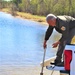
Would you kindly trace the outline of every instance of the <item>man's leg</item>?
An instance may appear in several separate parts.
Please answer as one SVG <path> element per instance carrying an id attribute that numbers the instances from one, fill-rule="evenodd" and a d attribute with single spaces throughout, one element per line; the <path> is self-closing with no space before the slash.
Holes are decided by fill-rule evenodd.
<path id="1" fill-rule="evenodd" d="M 58 52 L 57 50 L 56 58 L 53 64 L 52 62 L 51 64 L 54 65 L 61 66 L 59 65 L 63 66 L 63 63 L 61 63 L 62 61 L 61 60 L 64 48 L 65 48 L 65 46 L 64 42 L 61 42 L 58 47 Z"/>
<path id="2" fill-rule="evenodd" d="M 61 42 L 58 47 L 58 50 L 56 56 L 57 56 L 55 60 L 56 63 L 60 63 L 62 58 L 63 51 L 65 47 L 65 46 L 64 42 Z"/>

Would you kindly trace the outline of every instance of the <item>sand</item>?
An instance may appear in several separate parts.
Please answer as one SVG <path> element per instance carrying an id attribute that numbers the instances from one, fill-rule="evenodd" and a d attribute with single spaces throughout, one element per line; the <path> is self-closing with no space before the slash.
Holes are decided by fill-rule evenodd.
<path id="1" fill-rule="evenodd" d="M 7 65 L 4 65 L 0 66 L 0 75 L 40 75 L 41 70 L 41 66 L 13 66 Z M 53 71 L 48 70 L 45 68 L 44 69 L 43 75 L 51 75 L 51 73 Z M 54 71 L 54 73 L 52 75 L 56 75 L 54 74 L 59 75 L 59 71 Z"/>

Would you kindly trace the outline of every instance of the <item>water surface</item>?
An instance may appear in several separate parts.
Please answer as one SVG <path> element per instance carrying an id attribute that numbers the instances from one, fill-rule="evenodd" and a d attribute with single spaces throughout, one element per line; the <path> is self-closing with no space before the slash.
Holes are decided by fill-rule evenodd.
<path id="1" fill-rule="evenodd" d="M 45 34 L 47 27 L 47 26 L 40 24 L 40 23 L 28 20 L 19 18 L 16 18 L 10 15 L 11 14 L 5 14 L 7 13 L 0 12 L 0 65 L 39 65 L 42 60 L 43 56 L 43 42 Z M 52 36 L 48 42 L 48 45 L 46 55 L 46 59 L 51 57 L 55 55 L 56 52 L 53 48 L 52 50 L 51 44 L 56 40 L 58 39 L 54 37 L 56 36 L 54 35 L 57 35 L 58 38 L 58 36 L 54 30 L 54 32 Z"/>

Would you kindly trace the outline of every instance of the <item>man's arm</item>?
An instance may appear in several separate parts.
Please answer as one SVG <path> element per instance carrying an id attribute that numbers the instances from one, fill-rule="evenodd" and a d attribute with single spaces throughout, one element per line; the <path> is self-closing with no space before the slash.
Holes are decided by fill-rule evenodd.
<path id="1" fill-rule="evenodd" d="M 46 45 L 47 41 L 51 35 L 53 31 L 53 27 L 51 26 L 49 26 L 46 32 L 44 42 L 43 47 L 46 48 L 47 44 Z"/>
<path id="2" fill-rule="evenodd" d="M 62 44 L 62 47 L 64 45 L 65 46 L 67 38 L 68 40 L 69 32 L 69 28 L 68 24 L 65 25 L 61 26 L 62 34 L 62 36 L 59 41 L 58 41 L 52 45 L 53 47 L 54 48 L 58 46 L 58 44 Z"/>
<path id="3" fill-rule="evenodd" d="M 51 26 L 49 26 L 46 32 L 45 36 L 45 40 L 48 40 L 51 35 L 53 31 L 53 27 Z"/>

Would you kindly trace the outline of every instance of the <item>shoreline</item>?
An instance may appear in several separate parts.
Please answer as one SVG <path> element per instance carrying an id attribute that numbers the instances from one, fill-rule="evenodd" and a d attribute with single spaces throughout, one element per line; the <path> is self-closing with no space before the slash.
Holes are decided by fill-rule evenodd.
<path id="1" fill-rule="evenodd" d="M 40 75 L 41 71 L 41 66 L 25 66 L 27 67 L 23 66 L 0 66 L 0 75 Z M 44 67 L 43 74 L 44 75 L 50 75 L 52 71 L 48 70 L 45 68 Z M 53 75 L 56 75 L 54 74 L 59 75 L 59 71 L 54 71 Z"/>
<path id="2" fill-rule="evenodd" d="M 43 16 L 33 15 L 29 13 L 21 12 L 16 11 L 15 14 L 16 15 L 12 15 L 9 9 L 5 8 L 1 9 L 0 10 L 2 12 L 8 13 L 17 18 L 20 18 L 29 20 L 41 23 L 41 24 L 48 25 L 46 21 L 45 16 Z"/>

